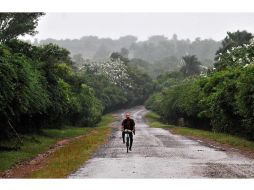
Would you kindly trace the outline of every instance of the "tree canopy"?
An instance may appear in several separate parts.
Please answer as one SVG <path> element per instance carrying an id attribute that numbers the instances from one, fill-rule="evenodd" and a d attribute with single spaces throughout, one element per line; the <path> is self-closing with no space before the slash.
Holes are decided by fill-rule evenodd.
<path id="1" fill-rule="evenodd" d="M 184 73 L 184 75 L 189 76 L 197 74 L 201 73 L 200 72 L 200 67 L 201 63 L 200 63 L 195 55 L 190 55 L 186 56 L 183 56 L 182 59 L 183 59 L 185 64 L 184 64 L 180 70 L 180 71 Z"/>
<path id="2" fill-rule="evenodd" d="M 35 30 L 38 24 L 39 18 L 45 13 L 0 13 L 0 42 L 3 43 L 8 41 L 21 35 L 29 34 L 30 35 L 34 35 L 38 32 Z"/>
<path id="3" fill-rule="evenodd" d="M 244 30 L 245 31 L 239 31 L 239 30 L 235 32 L 227 32 L 227 35 L 222 42 L 222 47 L 221 47 L 216 51 L 216 55 L 215 60 L 219 59 L 218 58 L 218 55 L 226 52 L 232 48 L 233 47 L 242 46 L 244 44 L 249 44 L 251 39 L 253 38 L 253 34 L 248 32 Z"/>

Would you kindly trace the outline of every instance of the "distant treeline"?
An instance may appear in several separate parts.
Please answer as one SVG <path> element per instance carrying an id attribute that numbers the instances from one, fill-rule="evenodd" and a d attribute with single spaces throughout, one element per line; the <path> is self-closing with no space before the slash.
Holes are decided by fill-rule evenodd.
<path id="1" fill-rule="evenodd" d="M 151 36 L 148 40 L 144 41 L 140 41 L 134 36 L 129 35 L 118 38 L 120 39 L 115 40 L 108 38 L 99 38 L 95 36 L 86 36 L 79 39 L 68 39 L 62 40 L 48 39 L 34 42 L 35 45 L 39 45 L 43 44 L 54 43 L 59 45 L 69 50 L 73 56 L 80 54 L 84 59 L 102 59 L 106 58 L 113 52 L 119 52 L 123 49 L 127 50 L 128 57 L 132 59 L 133 58 L 138 58 L 150 63 L 160 63 L 165 64 L 170 61 L 171 57 L 175 59 L 179 59 L 183 56 L 190 55 L 196 55 L 203 65 L 208 66 L 212 66 L 213 61 L 216 51 L 222 43 L 211 39 L 203 39 L 197 38 L 193 41 L 188 40 L 190 39 L 182 40 L 177 38 L 177 35 L 175 35 L 170 39 L 164 36 L 156 35 L 158 36 Z"/>

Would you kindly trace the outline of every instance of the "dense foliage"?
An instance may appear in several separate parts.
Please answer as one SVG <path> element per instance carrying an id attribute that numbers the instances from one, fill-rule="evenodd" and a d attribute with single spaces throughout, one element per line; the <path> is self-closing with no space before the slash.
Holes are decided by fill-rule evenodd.
<path id="1" fill-rule="evenodd" d="M 164 77 L 164 85 L 159 88 L 160 90 L 150 97 L 146 103 L 147 107 L 155 111 L 161 115 L 164 120 L 168 122 L 177 123 L 184 120 L 184 124 L 187 126 L 233 134 L 243 136 L 248 138 L 254 140 L 254 111 L 253 113 L 254 107 L 254 66 L 253 62 L 254 56 L 254 43 L 249 43 L 241 46 L 233 47 L 225 52 L 220 54 L 216 63 L 218 69 L 208 73 L 207 75 L 197 75 L 193 77 L 181 78 L 175 83 L 171 74 L 161 76 L 158 80 Z"/>
<path id="2" fill-rule="evenodd" d="M 37 34 L 35 30 L 40 16 L 44 15 L 44 13 L 1 13 L 0 16 L 0 120 L 0 139 L 11 139 L 14 135 L 18 136 L 18 133 L 22 133 L 41 132 L 40 128 L 59 127 L 68 124 L 86 126 L 92 126 L 100 120 L 102 114 L 106 112 L 127 106 L 131 106 L 143 103 L 153 89 L 153 81 L 144 70 L 140 70 L 134 65 L 129 64 L 128 53 L 128 49 L 122 48 L 120 53 L 114 52 L 108 58 L 92 64 L 79 65 L 73 61 L 68 50 L 57 45 L 50 43 L 43 45 L 37 46 L 18 40 L 17 37 L 27 34 L 32 35 Z M 132 40 L 127 38 L 122 41 Z"/>
<path id="3" fill-rule="evenodd" d="M 27 132 L 36 131 L 45 126 L 47 127 L 65 122 L 71 122 L 82 121 L 82 124 L 91 124 L 99 120 L 102 110 L 102 106 L 98 99 L 94 97 L 93 90 L 82 83 L 72 69 L 68 51 L 52 44 L 40 47 L 36 47 L 16 40 L 12 40 L 6 45 L 0 45 L 0 72 L 1 84 L 0 101 L 1 137 L 7 137 L 11 125 L 19 132 Z"/>
<path id="4" fill-rule="evenodd" d="M 0 84 L 1 88 L 0 95 L 0 121 L 1 138 L 8 138 L 14 130 L 23 133 L 39 131 L 43 127 L 59 127 L 63 124 L 67 124 L 87 126 L 92 125 L 99 121 L 103 112 L 116 109 L 125 106 L 140 104 L 146 99 L 153 87 L 150 77 L 146 74 L 117 59 L 108 61 L 101 65 L 99 70 L 89 64 L 83 69 L 78 71 L 74 68 L 68 51 L 65 49 L 53 44 L 49 44 L 41 46 L 36 46 L 14 39 L 0 45 Z"/>

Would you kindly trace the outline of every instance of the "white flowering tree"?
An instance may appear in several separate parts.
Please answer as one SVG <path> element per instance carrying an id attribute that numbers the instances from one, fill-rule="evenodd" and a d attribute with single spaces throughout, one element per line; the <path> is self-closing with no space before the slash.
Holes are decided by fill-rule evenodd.
<path id="1" fill-rule="evenodd" d="M 89 86 L 93 87 L 95 91 L 96 96 L 101 100 L 106 110 L 117 109 L 126 106 L 141 104 L 145 101 L 154 88 L 154 83 L 150 76 L 146 73 L 140 70 L 135 66 L 128 63 L 129 62 L 128 58 L 123 57 L 118 53 L 116 52 L 111 54 L 110 58 L 102 60 L 98 60 L 94 61 L 90 60 L 86 60 L 80 70 L 84 70 L 84 72 L 81 72 L 82 80 Z"/>
<path id="2" fill-rule="evenodd" d="M 215 64 L 216 69 L 221 70 L 229 66 L 241 66 L 245 67 L 249 65 L 254 63 L 254 40 L 251 40 L 250 44 L 244 44 L 241 46 L 233 47 L 229 50 L 228 50 L 224 53 L 220 53 L 218 56 L 218 60 Z"/>
<path id="3" fill-rule="evenodd" d="M 112 59 L 110 58 L 106 60 L 96 61 L 91 61 L 87 60 L 84 66 L 79 69 L 84 69 L 89 70 L 92 72 L 96 75 L 102 75 L 106 77 L 109 81 L 118 86 L 122 88 L 132 88 L 132 82 L 131 78 L 128 73 L 128 69 L 126 64 L 120 59 Z"/>

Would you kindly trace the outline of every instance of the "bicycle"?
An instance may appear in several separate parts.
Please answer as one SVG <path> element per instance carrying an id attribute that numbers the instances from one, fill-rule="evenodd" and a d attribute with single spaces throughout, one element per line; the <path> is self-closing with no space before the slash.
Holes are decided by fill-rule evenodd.
<path id="1" fill-rule="evenodd" d="M 129 133 L 132 133 L 132 130 L 126 129 L 124 131 L 125 135 L 125 139 L 127 151 L 128 154 L 130 143 L 130 138 Z"/>

